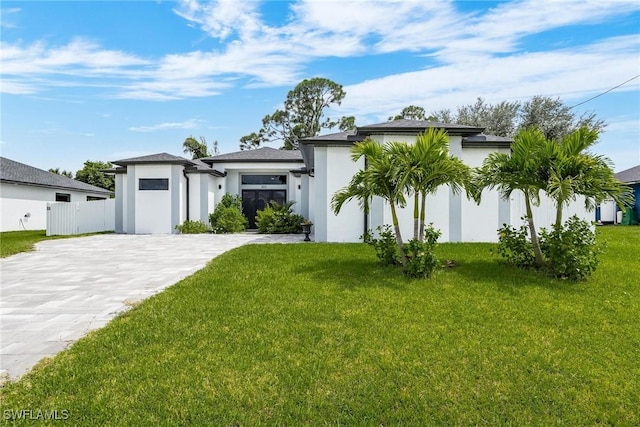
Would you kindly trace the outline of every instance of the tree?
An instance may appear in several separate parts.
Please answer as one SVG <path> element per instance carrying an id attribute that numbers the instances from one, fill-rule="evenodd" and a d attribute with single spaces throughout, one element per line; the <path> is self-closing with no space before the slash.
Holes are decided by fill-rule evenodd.
<path id="1" fill-rule="evenodd" d="M 356 128 L 355 121 L 355 117 L 353 116 L 343 116 L 339 121 L 338 123 L 338 127 L 340 131 L 344 131 L 353 130 Z"/>
<path id="2" fill-rule="evenodd" d="M 115 179 L 113 175 L 107 175 L 100 171 L 113 168 L 111 162 L 91 161 L 89 160 L 85 161 L 83 169 L 77 171 L 75 175 L 76 180 L 100 187 L 111 191 L 115 191 Z"/>
<path id="3" fill-rule="evenodd" d="M 371 199 L 377 195 L 388 202 L 390 206 L 396 242 L 402 262 L 406 262 L 402 239 L 396 207 L 404 207 L 406 203 L 403 184 L 400 179 L 398 172 L 401 168 L 400 159 L 396 154 L 401 149 L 398 142 L 389 142 L 383 145 L 371 140 L 365 140 L 355 144 L 352 148 L 351 160 L 356 161 L 364 157 L 367 167 L 358 171 L 352 178 L 349 184 L 334 194 L 331 203 L 333 212 L 337 215 L 345 203 L 353 199 L 357 200 L 364 212 L 368 213 Z"/>
<path id="4" fill-rule="evenodd" d="M 611 162 L 608 158 L 590 153 L 586 151 L 596 143 L 599 137 L 598 131 L 584 126 L 563 137 L 561 142 L 547 141 L 547 154 L 550 159 L 546 192 L 553 199 L 556 206 L 556 213 L 555 228 L 561 228 L 562 222 L 563 208 L 576 199 L 576 196 L 581 195 L 585 197 L 585 207 L 589 210 L 593 210 L 595 206 L 605 199 L 609 198 L 614 200 L 621 206 L 632 203 L 631 189 L 615 178 L 615 174 L 610 166 Z"/>
<path id="5" fill-rule="evenodd" d="M 64 170 L 60 171 L 60 168 L 51 168 L 47 171 L 54 173 L 58 175 L 61 175 L 69 178 L 73 178 L 73 173 L 69 171 Z"/>
<path id="6" fill-rule="evenodd" d="M 284 149 L 297 149 L 299 139 L 318 135 L 321 129 L 334 127 L 339 123 L 328 119 L 324 119 L 324 110 L 328 107 L 335 104 L 339 105 L 346 94 L 341 85 L 325 78 L 313 78 L 304 80 L 288 93 L 282 110 L 278 109 L 273 114 L 265 116 L 262 121 L 262 129 L 240 138 L 240 149 L 250 149 L 259 147 L 263 143 L 278 141 L 282 142 Z"/>
<path id="7" fill-rule="evenodd" d="M 532 204 L 539 203 L 540 192 L 546 188 L 548 180 L 545 170 L 550 158 L 546 155 L 547 141 L 542 132 L 535 128 L 529 128 L 521 131 L 517 134 L 511 147 L 512 151 L 510 155 L 505 153 L 494 152 L 488 155 L 481 167 L 474 172 L 473 182 L 475 189 L 474 197 L 479 204 L 481 197 L 481 193 L 484 188 L 491 189 L 496 188 L 503 199 L 508 200 L 512 192 L 521 191 L 524 195 L 526 211 L 526 217 L 537 266 L 543 266 L 544 260 L 535 226 L 532 209 Z"/>
<path id="8" fill-rule="evenodd" d="M 184 153 L 189 153 L 192 155 L 192 159 L 198 159 L 211 156 L 211 154 L 209 151 L 207 143 L 205 138 L 201 136 L 200 141 L 196 140 L 193 136 L 188 136 L 183 143 L 183 149 Z M 217 147 L 217 140 L 214 144 L 215 147 Z"/>
<path id="9" fill-rule="evenodd" d="M 392 121 L 404 119 L 415 120 L 427 120 L 425 109 L 423 107 L 412 105 L 403 108 L 398 115 L 394 116 L 389 116 L 388 121 Z"/>
<path id="10" fill-rule="evenodd" d="M 542 96 L 535 96 L 521 106 L 520 122 L 517 128 L 522 129 L 531 127 L 535 127 L 539 128 L 547 139 L 552 140 L 559 141 L 564 137 L 582 127 L 586 127 L 592 130 L 599 132 L 603 130 L 606 125 L 605 121 L 595 118 L 595 113 L 585 113 L 581 117 L 577 118 L 574 112 L 572 112 L 570 107 L 564 105 L 560 99 Z"/>
<path id="11" fill-rule="evenodd" d="M 584 126 L 600 132 L 606 125 L 604 121 L 596 118 L 595 113 L 589 112 L 577 117 L 570 107 L 564 105 L 560 99 L 543 96 L 535 96 L 524 103 L 503 101 L 497 104 L 487 104 L 483 98 L 478 98 L 475 104 L 469 104 L 458 107 L 455 114 L 448 109 L 444 109 L 431 113 L 437 121 L 485 128 L 485 133 L 505 137 L 512 137 L 521 130 L 537 126 L 542 132 L 546 139 L 559 141 L 564 136 Z"/>
<path id="12" fill-rule="evenodd" d="M 469 185 L 471 173 L 470 168 L 459 159 L 449 154 L 448 146 L 449 142 L 448 134 L 442 129 L 429 128 L 427 131 L 418 135 L 414 145 L 405 145 L 404 155 L 400 154 L 402 159 L 401 168 L 398 172 L 403 178 L 401 179 L 408 191 L 414 195 L 414 238 L 422 243 L 424 235 L 426 211 L 426 199 L 429 194 L 434 194 L 441 185 L 448 185 L 454 193 L 458 193 Z"/>

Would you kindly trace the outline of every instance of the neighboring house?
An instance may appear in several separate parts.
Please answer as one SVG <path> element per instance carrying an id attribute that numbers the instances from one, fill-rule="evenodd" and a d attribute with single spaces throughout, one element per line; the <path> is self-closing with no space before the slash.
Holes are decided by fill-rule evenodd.
<path id="1" fill-rule="evenodd" d="M 175 226 L 187 220 L 201 220 L 208 224 L 208 217 L 215 205 L 225 193 L 242 196 L 245 215 L 249 218 L 251 228 L 255 227 L 255 210 L 263 208 L 271 199 L 281 203 L 300 200 L 300 173 L 304 166 L 300 152 L 279 150 L 265 147 L 257 149 L 192 160 L 165 153 L 114 161 L 118 167 L 112 170 L 116 177 L 116 232 L 133 233 L 175 233 Z"/>
<path id="2" fill-rule="evenodd" d="M 638 221 L 640 221 L 640 165 L 628 169 L 620 172 L 615 175 L 617 179 L 626 184 L 632 187 L 635 198 L 635 210 L 637 217 Z"/>
<path id="3" fill-rule="evenodd" d="M 46 228 L 46 211 L 48 202 L 72 202 L 105 199 L 113 195 L 111 191 L 82 182 L 5 158 L 0 156 L 0 194 L 1 226 L 0 231 L 35 230 Z"/>
<path id="4" fill-rule="evenodd" d="M 301 150 L 289 151 L 266 148 L 243 151 L 195 160 L 191 160 L 165 153 L 112 162 L 120 167 L 112 171 L 116 174 L 116 231 L 128 233 L 170 233 L 186 219 L 208 221 L 208 215 L 225 192 L 241 196 L 245 213 L 253 229 L 255 212 L 271 200 L 279 202 L 294 201 L 293 210 L 314 222 L 315 241 L 342 242 L 357 242 L 363 232 L 391 222 L 389 206 L 381 199 L 375 197 L 366 216 L 355 201 L 345 204 L 337 217 L 331 210 L 331 199 L 334 193 L 348 184 L 352 176 L 364 165 L 364 161 L 352 162 L 350 149 L 355 142 L 368 138 L 381 143 L 389 141 L 414 142 L 417 135 L 430 127 L 443 128 L 450 137 L 450 153 L 471 167 L 480 166 L 489 153 L 497 151 L 509 153 L 512 139 L 482 134 L 484 128 L 413 120 L 399 120 L 390 122 L 360 127 L 355 130 L 299 140 Z M 496 191 L 485 191 L 479 206 L 461 194 L 453 194 L 448 187 L 443 187 L 427 199 L 427 220 L 442 231 L 441 241 L 497 241 L 496 230 L 504 224 L 520 226 L 525 209 L 522 196 L 514 193 L 509 200 L 502 200 Z M 539 226 L 548 226 L 554 222 L 555 210 L 549 200 L 543 199 L 533 213 Z M 411 238 L 413 205 L 399 211 L 403 237 Z M 583 201 L 579 200 L 564 210 L 567 216 L 575 214 L 584 219 L 592 219 L 583 207 Z"/>

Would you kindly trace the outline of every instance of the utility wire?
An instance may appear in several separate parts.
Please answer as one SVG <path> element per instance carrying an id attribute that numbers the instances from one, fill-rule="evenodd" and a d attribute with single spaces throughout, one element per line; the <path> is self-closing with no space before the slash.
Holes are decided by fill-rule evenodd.
<path id="1" fill-rule="evenodd" d="M 590 98 L 584 101 L 569 107 L 569 109 L 579 106 L 599 97 L 617 88 L 622 86 L 631 81 L 639 77 L 640 77 L 640 74 L 639 74 L 635 76 L 618 85 L 613 87 L 606 91 Z"/>

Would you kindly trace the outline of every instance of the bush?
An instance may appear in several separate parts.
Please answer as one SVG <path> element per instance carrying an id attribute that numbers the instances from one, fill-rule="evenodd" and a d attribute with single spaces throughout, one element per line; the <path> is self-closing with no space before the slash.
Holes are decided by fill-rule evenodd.
<path id="1" fill-rule="evenodd" d="M 209 232 L 209 228 L 203 221 L 199 221 L 186 220 L 183 224 L 174 226 L 179 233 L 184 234 L 198 234 L 205 233 Z"/>
<path id="2" fill-rule="evenodd" d="M 498 231 L 499 235 L 498 249 L 498 254 L 508 263 L 520 268 L 531 268 L 535 266 L 535 254 L 531 243 L 528 237 L 528 230 L 526 225 L 522 225 L 519 229 L 504 224 Z"/>
<path id="3" fill-rule="evenodd" d="M 240 196 L 233 196 L 229 194 L 225 194 L 217 205 L 213 213 L 209 214 L 209 219 L 211 226 L 213 232 L 218 234 L 223 233 L 235 233 L 245 231 L 248 224 L 248 221 L 242 212 L 242 201 Z"/>
<path id="4" fill-rule="evenodd" d="M 550 233 L 543 228 L 540 233 L 540 241 L 541 249 L 547 260 L 544 268 L 551 276 L 575 281 L 587 279 L 595 270 L 598 264 L 597 255 L 602 252 L 602 248 L 596 245 L 596 236 L 589 223 L 573 215 L 562 227 L 554 227 Z"/>
<path id="5" fill-rule="evenodd" d="M 281 205 L 274 201 L 272 201 L 262 210 L 257 211 L 256 216 L 256 224 L 258 228 L 258 233 L 281 234 L 302 233 L 302 228 L 301 224 L 305 221 L 305 218 L 292 212 L 291 207 L 295 202 L 291 201 Z"/>
<path id="6" fill-rule="evenodd" d="M 390 225 L 378 226 L 377 228 L 379 239 L 374 238 L 371 229 L 361 237 L 365 243 L 373 247 L 379 260 L 385 265 L 401 265 L 401 259 L 395 237 L 395 234 Z"/>
<path id="7" fill-rule="evenodd" d="M 440 230 L 435 230 L 431 224 L 425 228 L 424 241 L 420 241 L 413 239 L 403 246 L 407 259 L 403 269 L 404 274 L 411 277 L 420 278 L 429 278 L 435 269 L 438 261 L 433 251 L 436 243 L 441 234 Z"/>

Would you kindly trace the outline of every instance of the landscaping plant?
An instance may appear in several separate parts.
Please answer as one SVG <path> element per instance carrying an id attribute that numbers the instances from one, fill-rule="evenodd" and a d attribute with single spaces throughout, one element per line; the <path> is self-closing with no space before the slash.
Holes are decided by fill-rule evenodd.
<path id="1" fill-rule="evenodd" d="M 209 219 L 211 226 L 213 232 L 217 234 L 226 233 L 235 233 L 245 231 L 248 224 L 248 219 L 242 214 L 242 201 L 240 196 L 234 196 L 227 193 L 222 197 L 220 201 L 216 206 L 214 212 L 209 215 Z"/>
<path id="2" fill-rule="evenodd" d="M 179 233 L 184 234 L 200 234 L 209 232 L 209 227 L 202 221 L 187 220 L 182 224 L 176 225 L 175 228 Z"/>
<path id="3" fill-rule="evenodd" d="M 293 212 L 291 208 L 295 201 L 289 201 L 282 205 L 272 200 L 264 209 L 257 211 L 255 220 L 259 233 L 280 234 L 302 233 L 302 224 L 306 219 L 302 216 Z"/>

